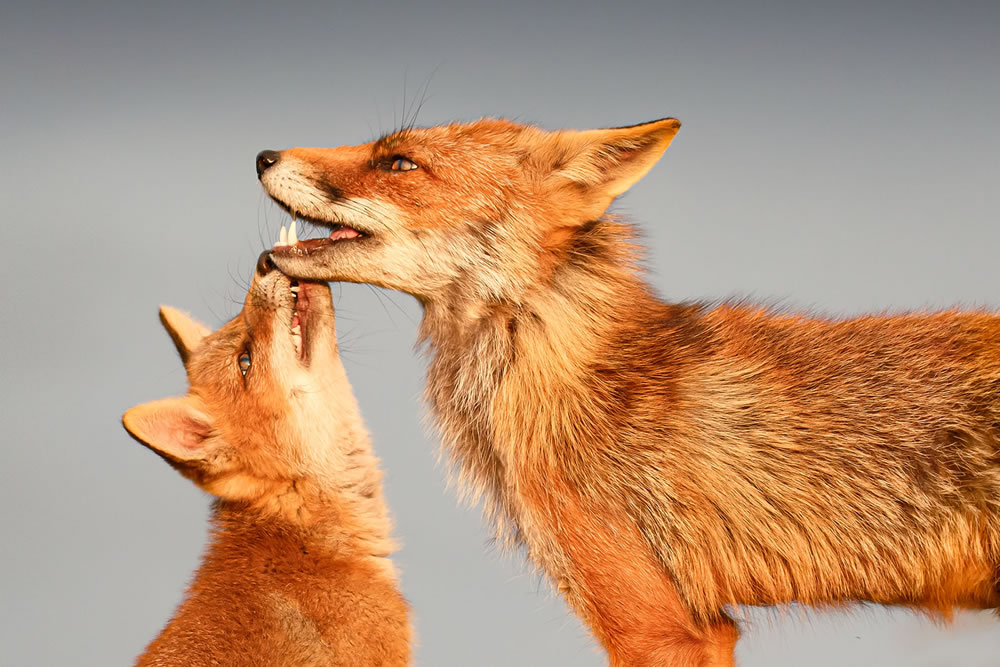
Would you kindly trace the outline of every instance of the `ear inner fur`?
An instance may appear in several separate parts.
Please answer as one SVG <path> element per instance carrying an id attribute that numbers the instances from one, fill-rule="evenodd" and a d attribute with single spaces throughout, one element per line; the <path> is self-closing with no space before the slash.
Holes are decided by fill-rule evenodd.
<path id="1" fill-rule="evenodd" d="M 612 198 L 621 195 L 645 175 L 661 157 L 669 146 L 680 127 L 680 123 L 675 119 L 664 119 L 659 121 L 628 127 L 603 130 L 588 130 L 570 134 L 576 154 L 568 160 L 568 164 L 555 172 L 591 186 L 601 185 Z"/>
<path id="2" fill-rule="evenodd" d="M 202 446 L 204 442 L 212 433 L 211 419 L 200 410 L 198 405 L 191 397 L 177 397 L 158 400 L 143 404 L 129 410 L 123 417 L 123 425 L 132 436 L 169 460 L 184 462 L 192 461 L 203 458 L 206 454 Z"/>

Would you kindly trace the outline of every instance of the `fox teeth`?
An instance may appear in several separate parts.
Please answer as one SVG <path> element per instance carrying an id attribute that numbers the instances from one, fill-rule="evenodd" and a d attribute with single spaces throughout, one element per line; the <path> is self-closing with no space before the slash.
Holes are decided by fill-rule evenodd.
<path id="1" fill-rule="evenodd" d="M 295 293 L 297 295 L 299 291 L 299 286 L 293 286 L 289 288 L 291 292 Z"/>
<path id="2" fill-rule="evenodd" d="M 288 236 L 287 231 L 285 226 L 282 226 L 279 235 L 279 240 L 277 245 L 284 246 L 288 245 Z"/>
<path id="3" fill-rule="evenodd" d="M 296 225 L 296 221 L 293 216 L 292 222 L 288 230 L 287 239 L 287 243 L 290 245 L 296 245 L 298 242 Z"/>

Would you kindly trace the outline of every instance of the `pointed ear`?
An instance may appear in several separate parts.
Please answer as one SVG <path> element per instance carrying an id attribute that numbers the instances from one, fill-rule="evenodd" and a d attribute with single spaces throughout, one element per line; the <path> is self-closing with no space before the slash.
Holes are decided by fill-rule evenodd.
<path id="1" fill-rule="evenodd" d="M 680 122 L 672 117 L 627 127 L 558 133 L 559 155 L 552 175 L 569 180 L 583 186 L 597 196 L 591 215 L 598 218 L 616 197 L 622 194 L 643 177 L 660 158 L 672 141 L 680 127 Z"/>
<path id="2" fill-rule="evenodd" d="M 210 329 L 180 310 L 165 305 L 160 307 L 159 316 L 161 321 L 174 343 L 183 363 L 187 363 L 193 350 L 197 348 L 202 339 L 210 333 Z"/>
<path id="3" fill-rule="evenodd" d="M 153 401 L 139 405 L 129 410 L 123 415 L 122 422 L 129 434 L 141 443 L 149 447 L 170 461 L 183 463 L 197 461 L 205 458 L 208 453 L 205 447 L 205 441 L 213 432 L 211 420 L 201 409 L 198 401 L 190 397 L 176 397 Z"/>

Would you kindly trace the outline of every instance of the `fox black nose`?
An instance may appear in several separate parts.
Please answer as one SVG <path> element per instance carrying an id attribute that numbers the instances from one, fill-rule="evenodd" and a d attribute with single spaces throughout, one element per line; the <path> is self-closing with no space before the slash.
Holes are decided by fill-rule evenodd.
<path id="1" fill-rule="evenodd" d="M 263 276 L 267 275 L 271 271 L 277 269 L 271 258 L 271 250 L 266 250 L 260 254 L 256 266 L 256 271 L 258 275 Z"/>
<path id="2" fill-rule="evenodd" d="M 258 177 L 261 177 L 266 170 L 278 162 L 280 158 L 280 154 L 278 151 L 270 150 L 264 150 L 257 154 L 256 159 L 256 170 Z"/>

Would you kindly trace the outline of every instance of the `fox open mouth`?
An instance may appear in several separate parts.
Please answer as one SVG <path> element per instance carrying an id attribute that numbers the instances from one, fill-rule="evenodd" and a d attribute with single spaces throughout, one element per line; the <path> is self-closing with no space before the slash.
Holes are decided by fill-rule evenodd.
<path id="1" fill-rule="evenodd" d="M 306 365 L 309 364 L 315 331 L 313 307 L 313 300 L 317 298 L 322 300 L 324 294 L 329 298 L 328 289 L 325 283 L 289 279 L 288 289 L 292 297 L 291 312 L 288 325 L 292 344 L 297 358 Z"/>
<path id="2" fill-rule="evenodd" d="M 286 253 L 309 254 L 321 248 L 340 243 L 364 239 L 368 236 L 361 231 L 344 223 L 335 222 L 309 217 L 293 211 L 282 205 L 292 215 L 292 222 L 287 229 L 282 225 L 278 242 L 273 247 L 273 252 Z M 300 219 L 312 225 L 331 229 L 329 235 L 325 237 L 299 240 L 297 233 L 297 221 Z"/>
<path id="3" fill-rule="evenodd" d="M 305 367 L 309 366 L 317 344 L 323 344 L 330 325 L 330 291 L 327 283 L 293 279 L 289 279 L 288 289 L 292 298 L 290 304 L 284 300 L 285 305 L 290 305 L 290 313 L 285 315 L 291 342 L 296 357 Z M 287 312 L 282 307 L 276 312 Z"/>
<path id="4" fill-rule="evenodd" d="M 304 343 L 303 329 L 308 321 L 309 299 L 308 289 L 304 289 L 294 278 L 290 283 L 289 289 L 293 297 L 292 314 L 290 322 L 290 332 L 293 346 L 299 359 L 305 361 L 307 360 L 306 347 Z"/>

